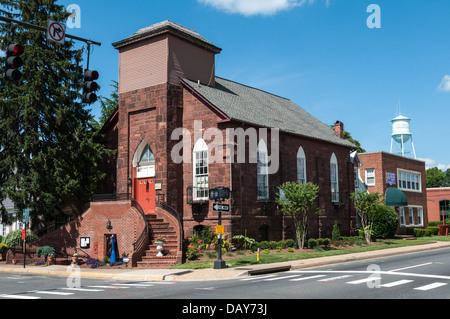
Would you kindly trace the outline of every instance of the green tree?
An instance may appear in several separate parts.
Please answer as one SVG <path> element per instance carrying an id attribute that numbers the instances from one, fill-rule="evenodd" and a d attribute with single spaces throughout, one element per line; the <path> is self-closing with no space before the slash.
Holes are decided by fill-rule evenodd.
<path id="1" fill-rule="evenodd" d="M 14 42 L 22 44 L 26 47 L 23 56 L 22 79 L 17 82 L 7 82 L 2 79 L 0 85 L 0 200 L 8 196 L 19 210 L 27 207 L 32 209 L 31 217 L 35 227 L 38 223 L 37 215 L 44 221 L 62 213 L 60 207 L 69 200 L 83 198 L 93 192 L 100 174 L 96 165 L 108 151 L 97 140 L 93 117 L 90 112 L 81 102 L 81 90 L 83 83 L 82 49 L 75 49 L 73 41 L 66 39 L 65 44 L 58 44 L 47 41 L 45 32 L 29 28 L 17 26 Z M 56 4 L 56 0 L 41 1 L 37 0 L 0 0 L 2 15 L 43 27 L 47 26 L 48 20 L 64 21 L 68 15 L 63 6 Z M 0 24 L 0 49 L 4 50 L 6 46 L 12 40 L 9 24 Z M 4 56 L 0 61 L 0 68 L 4 68 Z"/>
<path id="2" fill-rule="evenodd" d="M 280 190 L 277 196 L 276 202 L 281 206 L 281 210 L 283 214 L 292 217 L 296 231 L 297 240 L 300 248 L 304 247 L 307 234 L 309 218 L 320 213 L 320 209 L 317 207 L 316 200 L 318 196 L 319 186 L 309 182 L 310 183 L 303 184 L 299 182 L 286 182 L 278 189 Z"/>
<path id="3" fill-rule="evenodd" d="M 101 114 L 99 120 L 99 124 L 101 128 L 106 122 L 114 113 L 117 110 L 119 102 L 118 86 L 118 82 L 113 80 L 111 85 L 109 86 L 113 87 L 113 91 L 111 93 L 109 98 L 107 97 L 100 96 L 99 99 L 101 106 Z"/>
<path id="4" fill-rule="evenodd" d="M 376 214 L 380 211 L 380 206 L 383 205 L 382 200 L 382 195 L 377 192 L 373 193 L 369 193 L 365 191 L 358 191 L 351 194 L 351 198 L 355 205 L 357 212 L 361 219 L 361 224 L 364 231 L 365 238 L 367 242 L 371 242 L 373 225 Z"/>
<path id="5" fill-rule="evenodd" d="M 434 167 L 426 170 L 426 183 L 427 187 L 450 187 L 450 169 L 449 169 L 445 172 L 438 168 L 439 167 Z"/>

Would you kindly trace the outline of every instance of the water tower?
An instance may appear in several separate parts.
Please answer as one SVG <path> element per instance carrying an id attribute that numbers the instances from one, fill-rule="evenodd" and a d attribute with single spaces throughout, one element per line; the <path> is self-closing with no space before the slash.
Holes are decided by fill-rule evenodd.
<path id="1" fill-rule="evenodd" d="M 410 123 L 411 119 L 401 115 L 399 115 L 391 121 L 392 123 L 391 148 L 390 153 L 403 156 L 411 157 L 416 159 L 416 155 L 413 142 L 412 135 L 410 128 Z"/>

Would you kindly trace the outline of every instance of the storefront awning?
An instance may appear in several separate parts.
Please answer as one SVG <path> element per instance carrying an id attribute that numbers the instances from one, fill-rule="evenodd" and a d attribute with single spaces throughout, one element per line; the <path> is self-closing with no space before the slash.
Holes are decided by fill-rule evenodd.
<path id="1" fill-rule="evenodd" d="M 385 198 L 386 206 L 399 206 L 401 207 L 408 206 L 408 202 L 405 195 L 402 191 L 395 187 L 389 187 L 386 191 Z"/>

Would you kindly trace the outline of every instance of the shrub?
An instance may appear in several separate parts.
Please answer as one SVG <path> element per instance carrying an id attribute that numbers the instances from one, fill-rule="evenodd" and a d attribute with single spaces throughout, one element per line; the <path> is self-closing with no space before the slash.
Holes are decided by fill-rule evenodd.
<path id="1" fill-rule="evenodd" d="M 36 255 L 37 257 L 41 257 L 41 256 L 45 257 L 45 260 L 47 260 L 47 257 L 50 256 L 55 256 L 55 250 L 53 247 L 47 246 L 41 246 L 43 247 L 38 247 L 36 251 Z"/>
<path id="2" fill-rule="evenodd" d="M 333 226 L 332 233 L 332 240 L 335 241 L 340 240 L 341 238 L 339 226 L 337 222 L 336 220 Z"/>
<path id="3" fill-rule="evenodd" d="M 4 243 L 10 247 L 14 247 L 18 245 L 22 245 L 23 244 L 22 235 L 22 230 L 18 229 L 20 230 L 13 231 L 7 234 L 4 239 Z M 31 243 L 37 239 L 38 238 L 35 234 L 30 232 L 31 231 L 26 231 L 26 241 L 27 243 Z"/>
<path id="4" fill-rule="evenodd" d="M 189 260 L 194 260 L 199 258 L 202 254 L 200 248 L 201 241 L 199 241 L 200 243 L 190 243 L 187 248 L 186 254 L 186 258 Z"/>
<path id="5" fill-rule="evenodd" d="M 373 218 L 373 234 L 375 238 L 383 239 L 392 238 L 395 236 L 398 226 L 398 215 L 392 207 L 382 205 L 379 208 L 377 213 Z"/>
<path id="6" fill-rule="evenodd" d="M 308 246 L 313 249 L 313 248 L 317 247 L 318 244 L 316 239 L 312 238 L 311 237 L 308 241 Z"/>
<path id="7" fill-rule="evenodd" d="M 284 249 L 288 246 L 287 245 L 286 241 L 280 241 L 277 243 L 277 247 L 281 247 L 279 248 Z"/>
<path id="8" fill-rule="evenodd" d="M 259 243 L 259 248 L 263 250 L 268 249 L 270 249 L 270 243 L 267 241 L 263 241 Z"/>
<path id="9" fill-rule="evenodd" d="M 327 247 L 330 245 L 330 241 L 331 242 L 329 238 L 324 238 L 323 240 L 323 244 L 326 248 Z"/>
<path id="10" fill-rule="evenodd" d="M 0 244 L 0 254 L 2 254 L 5 250 L 9 248 L 8 245 L 4 244 Z"/>
<path id="11" fill-rule="evenodd" d="M 291 239 L 288 239 L 284 242 L 286 242 L 286 247 L 288 247 L 293 248 L 295 244 L 295 240 Z"/>
<path id="12" fill-rule="evenodd" d="M 254 242 L 250 245 L 249 249 L 250 247 L 250 250 L 254 252 L 257 251 L 258 247 L 259 249 L 259 244 L 258 242 Z"/>
<path id="13" fill-rule="evenodd" d="M 270 252 L 270 250 L 268 249 L 264 249 L 263 252 L 265 254 L 269 254 Z"/>
<path id="14" fill-rule="evenodd" d="M 289 252 L 294 252 L 294 249 L 292 247 L 288 247 L 287 250 Z"/>
<path id="15" fill-rule="evenodd" d="M 269 244 L 269 248 L 272 249 L 276 249 L 278 247 L 278 243 L 275 241 L 270 241 Z"/>
<path id="16" fill-rule="evenodd" d="M 427 229 L 429 233 L 429 236 L 434 236 L 438 235 L 439 231 L 439 227 L 437 226 L 429 226 Z"/>

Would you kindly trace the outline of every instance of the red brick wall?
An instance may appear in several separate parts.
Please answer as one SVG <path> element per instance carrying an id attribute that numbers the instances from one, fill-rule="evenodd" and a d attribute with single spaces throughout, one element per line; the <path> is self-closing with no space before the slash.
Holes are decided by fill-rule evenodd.
<path id="1" fill-rule="evenodd" d="M 131 258 L 133 251 L 133 244 L 141 234 L 144 228 L 144 220 L 138 211 L 132 207 L 130 201 L 116 201 L 112 202 L 94 202 L 90 204 L 90 208 L 78 219 L 56 230 L 41 238 L 35 245 L 40 246 L 48 245 L 53 247 L 58 251 L 63 251 L 70 255 L 76 252 L 76 248 L 80 248 L 80 237 L 90 237 L 90 249 L 82 249 L 92 258 L 103 259 L 106 255 L 105 236 L 114 234 L 117 240 L 118 250 L 116 256 L 121 257 L 122 253 L 129 253 Z M 108 220 L 111 220 L 112 230 L 108 230 L 106 227 Z"/>
<path id="2" fill-rule="evenodd" d="M 387 185 L 386 172 L 395 173 L 396 183 L 395 187 L 398 187 L 398 169 L 421 173 L 421 191 L 406 190 L 402 190 L 408 201 L 408 206 L 421 206 L 423 209 L 424 228 L 428 226 L 427 210 L 426 187 L 426 182 L 425 163 L 418 160 L 382 152 L 375 153 L 365 153 L 359 154 L 361 160 L 363 164 L 360 168 L 360 174 L 363 181 L 365 181 L 365 169 L 375 169 L 375 186 L 368 186 L 368 192 L 380 192 L 384 197 L 387 188 L 392 185 Z M 408 212 L 405 212 L 405 222 L 408 228 Z M 418 224 L 416 212 L 414 218 L 414 223 Z M 400 228 L 398 232 L 403 232 Z"/>
<path id="3" fill-rule="evenodd" d="M 297 180 L 297 151 L 301 145 L 305 150 L 307 161 L 307 180 L 319 185 L 320 191 L 318 203 L 323 212 L 319 217 L 311 219 L 310 237 L 331 237 L 331 233 L 334 222 L 338 221 L 343 235 L 350 235 L 355 227 L 355 213 L 348 196 L 354 191 L 353 174 L 353 166 L 350 162 L 350 149 L 325 142 L 289 134 L 280 134 L 280 148 L 279 152 L 280 166 L 278 172 L 269 176 L 269 186 L 278 186 L 285 182 Z M 246 153 L 247 157 L 245 163 L 229 163 L 224 154 L 224 163 L 214 163 L 209 165 L 209 187 L 226 186 L 232 189 L 232 198 L 225 202 L 230 204 L 232 210 L 228 213 L 222 213 L 222 222 L 225 226 L 225 230 L 230 236 L 247 233 L 249 237 L 260 239 L 259 228 L 264 225 L 268 226 L 268 240 L 277 240 L 293 238 L 294 234 L 289 218 L 284 218 L 274 201 L 257 201 L 257 163 L 249 163 L 248 156 L 249 152 L 256 153 L 256 149 L 249 149 L 249 142 L 247 137 L 246 146 Z M 194 146 L 194 120 L 202 120 L 203 131 L 209 127 L 220 128 L 225 142 L 227 128 L 248 130 L 250 126 L 244 123 L 222 122 L 220 115 L 185 89 L 183 93 L 183 126 L 191 132 L 191 151 Z M 217 213 L 212 211 L 212 200 L 204 204 L 188 205 L 185 194 L 183 214 L 185 236 L 191 236 L 194 231 L 194 227 L 198 225 L 208 225 L 215 226 L 217 222 Z M 342 207 L 335 207 L 331 201 L 330 160 L 333 152 L 337 155 L 339 166 L 339 186 L 344 202 Z M 183 168 L 184 189 L 193 184 L 193 163 L 184 163 Z M 268 130 L 268 151 L 271 156 L 270 130 Z"/>
<path id="4" fill-rule="evenodd" d="M 450 200 L 450 188 L 446 187 L 447 188 L 429 188 L 426 190 L 427 192 L 428 220 L 431 221 L 442 221 L 441 213 L 439 210 L 440 201 L 446 200 Z"/>

